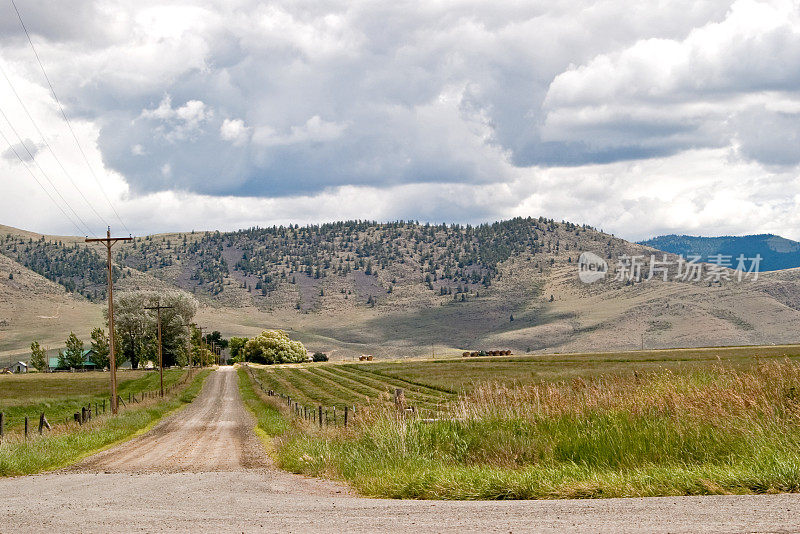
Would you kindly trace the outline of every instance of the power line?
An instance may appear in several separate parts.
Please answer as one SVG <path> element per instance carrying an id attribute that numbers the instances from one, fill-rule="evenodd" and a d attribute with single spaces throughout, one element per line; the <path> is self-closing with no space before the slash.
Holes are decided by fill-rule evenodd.
<path id="1" fill-rule="evenodd" d="M 30 151 L 11 121 L 8 118 L 1 107 L 0 109 L 0 113 L 11 129 L 16 136 L 20 144 L 25 150 L 33 163 L 38 169 L 62 201 L 69 209 L 73 214 L 83 225 L 87 231 L 93 235 L 95 235 L 89 226 L 72 207 L 69 203 L 63 196 L 53 182 L 39 164 L 36 160 L 34 154 Z M 12 150 L 16 153 L 16 151 L 12 146 Z"/>
<path id="2" fill-rule="evenodd" d="M 79 234 L 83 232 L 79 226 L 64 210 L 58 202 L 53 197 L 50 193 L 42 184 L 28 166 L 20 154 L 16 150 L 12 144 L 0 129 L 0 135 L 8 145 L 11 150 L 17 157 L 28 172 L 40 187 L 47 195 L 50 199 L 62 213 L 73 225 L 77 229 Z"/>
<path id="3" fill-rule="evenodd" d="M 61 169 L 64 174 L 89 207 L 103 224 L 103 226 L 109 226 L 104 217 L 98 213 L 93 204 L 88 200 L 66 169 L 52 148 L 36 122 L 33 118 L 27 107 L 19 95 L 10 79 L 0 63 L 0 71 L 11 89 L 17 100 L 40 136 L 43 142 Z"/>
<path id="4" fill-rule="evenodd" d="M 15 11 L 40 68 L 63 117 L 89 170 L 103 195 L 114 213 L 117 219 L 126 231 L 130 232 L 111 202 L 89 161 L 77 137 L 49 78 L 46 72 L 19 11 L 14 0 L 10 0 Z"/>

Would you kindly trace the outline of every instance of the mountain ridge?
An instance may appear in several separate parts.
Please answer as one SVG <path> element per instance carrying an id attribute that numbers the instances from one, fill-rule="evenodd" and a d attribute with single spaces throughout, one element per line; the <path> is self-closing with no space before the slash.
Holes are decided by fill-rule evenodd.
<path id="1" fill-rule="evenodd" d="M 651 247 L 625 241 L 587 226 L 541 218 L 518 218 L 475 227 L 407 222 L 381 223 L 354 221 L 321 225 L 254 228 L 231 232 L 183 232 L 140 237 L 114 248 L 115 286 L 119 291 L 160 287 L 177 288 L 196 296 L 201 304 L 197 323 L 228 335 L 252 335 L 264 328 L 282 328 L 314 350 L 328 351 L 335 360 L 370 353 L 379 357 L 460 354 L 461 350 L 505 348 L 518 352 L 633 350 L 642 345 L 662 348 L 719 345 L 794 342 L 800 326 L 800 269 L 764 273 L 757 281 L 715 283 L 677 280 L 616 281 L 611 277 L 592 285 L 579 282 L 577 260 L 587 250 L 611 263 L 623 256 L 662 254 Z M 0 227 L 0 253 L 45 284 L 45 276 L 72 290 L 71 299 L 101 318 L 105 296 L 105 256 L 99 246 L 89 250 L 82 238 L 47 236 Z M 41 330 L 15 323 L 0 328 L 0 351 L 24 350 Z M 52 329 L 52 340 L 64 339 L 71 329 L 85 332 L 87 312 Z M 19 300 L 17 310 L 25 308 L 25 293 L 15 292 L 10 298 Z"/>
<path id="2" fill-rule="evenodd" d="M 654 237 L 637 243 L 671 253 L 685 256 L 700 255 L 703 261 L 708 261 L 710 257 L 719 254 L 730 256 L 735 268 L 736 258 L 741 254 L 749 258 L 760 254 L 762 259 L 760 267 L 762 271 L 775 271 L 800 267 L 800 243 L 774 234 L 755 234 L 743 236 L 722 236 L 710 237 L 672 234 Z"/>

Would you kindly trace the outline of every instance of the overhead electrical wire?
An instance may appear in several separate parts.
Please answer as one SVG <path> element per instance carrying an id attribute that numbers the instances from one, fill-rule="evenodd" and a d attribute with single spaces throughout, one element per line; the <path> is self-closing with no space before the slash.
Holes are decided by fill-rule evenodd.
<path id="1" fill-rule="evenodd" d="M 47 139 L 41 130 L 16 90 L 11 80 L 0 63 L 0 72 L 7 82 L 18 102 L 26 114 L 35 129 L 41 138 L 44 144 L 66 177 L 87 205 L 100 221 L 104 227 L 109 225 L 106 220 L 95 208 L 93 204 L 86 197 L 83 192 L 78 186 L 57 155 L 50 145 Z"/>
<path id="2" fill-rule="evenodd" d="M 0 129 L 0 135 L 8 145 L 10 149 L 17 157 L 23 166 L 40 187 L 47 195 L 50 199 L 62 213 L 66 219 L 70 221 L 77 230 L 79 234 L 84 232 L 78 225 L 61 206 L 39 180 L 29 167 L 22 156 L 17 151 L 13 145 L 2 131 Z"/>
<path id="3" fill-rule="evenodd" d="M 58 106 L 62 116 L 85 162 L 87 167 L 97 184 L 100 191 L 115 215 L 117 219 L 126 231 L 130 232 L 106 193 L 102 185 L 88 159 L 77 137 L 49 78 L 46 72 L 19 11 L 14 0 L 10 0 L 15 11 L 42 73 Z"/>
<path id="4" fill-rule="evenodd" d="M 91 228 L 75 210 L 60 192 L 54 183 L 36 160 L 35 156 L 26 145 L 22 137 L 4 112 L 2 108 L 0 108 L 0 114 L 16 136 L 19 143 L 28 155 L 30 159 L 44 177 L 61 200 L 73 214 L 77 220 L 81 222 L 87 231 L 87 235 L 90 233 L 95 235 Z M 12 146 L 12 150 L 16 153 L 16 149 Z"/>

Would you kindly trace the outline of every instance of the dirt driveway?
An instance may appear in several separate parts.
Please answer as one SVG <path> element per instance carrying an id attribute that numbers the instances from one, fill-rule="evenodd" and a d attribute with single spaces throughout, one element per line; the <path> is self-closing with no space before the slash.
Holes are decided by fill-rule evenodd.
<path id="1" fill-rule="evenodd" d="M 207 379 L 202 392 L 191 406 L 167 418 L 147 434 L 92 457 L 68 470 L 43 475 L 0 479 L 0 533 L 35 532 L 383 532 L 387 531 L 462 532 L 800 532 L 800 495 L 694 497 L 566 501 L 455 502 L 366 499 L 353 496 L 343 485 L 289 474 L 270 467 L 259 441 L 252 430 L 254 423 L 241 401 L 233 368 L 222 368 Z"/>

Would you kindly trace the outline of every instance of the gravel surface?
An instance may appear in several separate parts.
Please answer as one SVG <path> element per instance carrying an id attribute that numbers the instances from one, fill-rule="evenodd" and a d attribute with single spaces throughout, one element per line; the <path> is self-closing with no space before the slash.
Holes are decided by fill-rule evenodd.
<path id="1" fill-rule="evenodd" d="M 42 475 L 0 479 L 0 533 L 33 532 L 336 532 L 413 531 L 436 532 L 486 531 L 491 532 L 800 532 L 800 494 L 628 499 L 482 502 L 406 501 L 358 498 L 336 483 L 292 475 L 271 467 L 252 429 L 254 422 L 240 401 L 234 370 L 224 367 L 207 379 L 201 394 L 192 405 L 163 421 L 147 434 L 99 454 L 70 469 Z"/>

